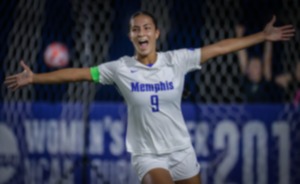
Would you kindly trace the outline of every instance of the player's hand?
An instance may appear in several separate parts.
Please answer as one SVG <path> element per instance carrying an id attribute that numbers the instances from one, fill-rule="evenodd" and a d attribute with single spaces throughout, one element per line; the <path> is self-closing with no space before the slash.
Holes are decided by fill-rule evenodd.
<path id="1" fill-rule="evenodd" d="M 274 24 L 276 20 L 276 16 L 273 15 L 272 19 L 265 27 L 263 31 L 264 31 L 266 38 L 267 41 L 285 41 L 289 40 L 293 37 L 295 33 L 295 29 L 294 29 L 293 25 L 286 25 L 279 27 L 274 27 Z"/>
<path id="2" fill-rule="evenodd" d="M 34 74 L 29 67 L 25 64 L 23 60 L 20 63 L 20 64 L 24 70 L 21 73 L 9 76 L 5 79 L 4 83 L 8 88 L 13 90 L 14 91 L 21 87 L 26 86 L 32 83 L 33 81 L 33 76 Z"/>

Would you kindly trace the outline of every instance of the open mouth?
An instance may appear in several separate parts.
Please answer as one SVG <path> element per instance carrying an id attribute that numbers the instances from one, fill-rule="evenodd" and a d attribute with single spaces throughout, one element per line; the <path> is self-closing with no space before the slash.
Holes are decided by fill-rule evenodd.
<path id="1" fill-rule="evenodd" d="M 149 43 L 146 39 L 145 41 L 140 41 L 138 42 L 141 48 L 142 49 L 146 49 Z"/>

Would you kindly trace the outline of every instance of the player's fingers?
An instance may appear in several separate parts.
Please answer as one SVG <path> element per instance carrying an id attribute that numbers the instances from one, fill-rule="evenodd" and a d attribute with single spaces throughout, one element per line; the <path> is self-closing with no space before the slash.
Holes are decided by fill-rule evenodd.
<path id="1" fill-rule="evenodd" d="M 284 31 L 280 34 L 284 35 L 288 35 L 293 34 L 293 35 L 297 34 L 293 31 Z"/>
<path id="2" fill-rule="evenodd" d="M 17 80 L 14 76 L 13 78 L 6 78 L 4 82 L 4 84 L 6 84 L 14 82 Z"/>
<path id="3" fill-rule="evenodd" d="M 288 34 L 283 34 L 283 37 L 292 37 L 296 34 L 290 33 Z"/>
<path id="4" fill-rule="evenodd" d="M 30 70 L 30 69 L 25 63 L 22 59 L 20 62 L 20 64 L 23 68 L 25 70 Z"/>
<path id="5" fill-rule="evenodd" d="M 9 87 L 7 88 L 11 89 L 15 87 L 16 86 L 18 85 L 16 83 L 12 83 L 6 87 Z"/>
<path id="6" fill-rule="evenodd" d="M 276 22 L 276 17 L 277 16 L 273 15 L 271 21 L 270 20 L 269 24 L 272 25 Z"/>
<path id="7" fill-rule="evenodd" d="M 295 31 L 283 31 L 282 33 L 283 35 L 290 34 L 295 34 Z"/>
<path id="8" fill-rule="evenodd" d="M 287 38 L 283 37 L 285 38 L 280 39 L 283 41 L 287 41 L 291 40 L 291 37 Z"/>
<path id="9" fill-rule="evenodd" d="M 4 84 L 5 84 L 15 81 L 15 79 L 13 78 L 9 78 L 11 79 L 5 79 Z"/>
<path id="10" fill-rule="evenodd" d="M 294 34 L 296 31 L 293 29 L 289 29 L 287 30 L 282 30 L 282 33 L 285 34 L 292 34 L 290 33 Z"/>
<path id="11" fill-rule="evenodd" d="M 17 83 L 13 83 L 9 85 L 8 86 L 9 89 L 13 89 L 18 86 Z"/>
<path id="12" fill-rule="evenodd" d="M 5 81 L 4 84 L 8 86 L 14 83 L 16 83 L 16 81 L 14 80 L 10 81 Z"/>
<path id="13" fill-rule="evenodd" d="M 12 91 L 16 91 L 19 87 L 18 85 L 14 87 L 13 86 Z"/>
<path id="14" fill-rule="evenodd" d="M 281 28 L 293 28 L 295 26 L 292 24 L 288 24 L 286 25 L 279 27 Z"/>
<path id="15" fill-rule="evenodd" d="M 295 29 L 293 25 L 286 25 L 279 28 L 282 30 L 291 30 L 295 31 Z"/>
<path id="16" fill-rule="evenodd" d="M 10 75 L 12 76 L 8 76 L 4 79 L 7 80 L 11 80 L 16 78 L 18 76 L 16 75 Z"/>
<path id="17" fill-rule="evenodd" d="M 282 37 L 280 40 L 287 41 L 289 41 L 293 38 L 291 37 Z"/>

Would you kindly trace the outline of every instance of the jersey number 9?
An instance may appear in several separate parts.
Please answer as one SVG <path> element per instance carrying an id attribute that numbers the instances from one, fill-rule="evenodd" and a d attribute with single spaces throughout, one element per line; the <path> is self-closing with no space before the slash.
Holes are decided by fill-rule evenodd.
<path id="1" fill-rule="evenodd" d="M 150 99 L 152 108 L 152 112 L 158 112 L 159 110 L 159 100 L 157 95 L 152 95 Z"/>

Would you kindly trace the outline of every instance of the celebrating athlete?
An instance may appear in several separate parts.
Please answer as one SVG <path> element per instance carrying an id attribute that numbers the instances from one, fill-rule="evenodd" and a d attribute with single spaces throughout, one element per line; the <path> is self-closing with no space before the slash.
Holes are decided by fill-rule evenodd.
<path id="1" fill-rule="evenodd" d="M 191 49 L 182 49 L 164 52 L 156 52 L 156 42 L 160 34 L 156 19 L 148 12 L 141 11 L 132 15 L 130 19 L 130 24 L 129 37 L 135 49 L 135 54 L 132 56 L 125 56 L 113 61 L 89 68 L 75 68 L 63 69 L 47 73 L 33 73 L 31 69 L 22 61 L 23 72 L 6 78 L 5 83 L 10 89 L 15 90 L 21 87 L 32 84 L 40 84 L 59 83 L 81 81 L 95 81 L 101 84 L 116 84 L 124 98 L 128 107 L 128 125 L 126 141 L 126 147 L 132 156 L 131 162 L 137 173 L 142 184 L 167 184 L 171 183 L 182 184 L 198 184 L 202 182 L 199 175 L 200 167 L 197 161 L 196 155 L 191 143 L 189 133 L 183 118 L 180 105 L 184 82 L 184 77 L 189 71 L 202 69 L 200 66 L 212 58 L 237 51 L 265 41 L 283 41 L 291 39 L 295 31 L 292 25 L 288 25 L 280 27 L 274 27 L 275 17 L 268 23 L 262 31 L 248 36 L 236 38 L 226 39 L 216 43 L 199 48 Z"/>

